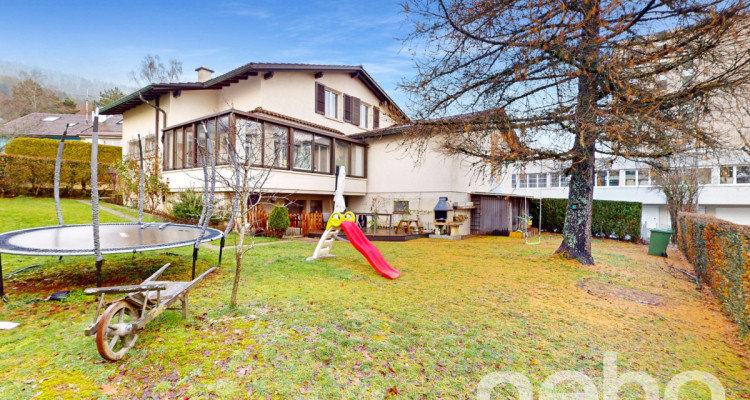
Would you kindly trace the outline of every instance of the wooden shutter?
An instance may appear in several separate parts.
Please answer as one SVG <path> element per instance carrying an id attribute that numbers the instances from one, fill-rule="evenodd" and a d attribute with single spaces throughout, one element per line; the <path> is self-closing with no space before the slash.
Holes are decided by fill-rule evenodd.
<path id="1" fill-rule="evenodd" d="M 350 98 L 352 99 L 352 108 L 351 123 L 358 126 L 360 125 L 360 99 L 355 97 Z"/>
<path id="2" fill-rule="evenodd" d="M 343 118 L 344 122 L 352 122 L 352 97 L 346 94 L 343 95 L 344 107 L 344 113 Z"/>
<path id="3" fill-rule="evenodd" d="M 379 122 L 380 124 L 379 117 L 379 110 L 377 107 L 373 107 L 373 129 L 379 129 Z"/>
<path id="4" fill-rule="evenodd" d="M 316 92 L 315 105 L 316 103 L 315 109 L 316 113 L 325 114 L 325 86 L 316 82 Z"/>

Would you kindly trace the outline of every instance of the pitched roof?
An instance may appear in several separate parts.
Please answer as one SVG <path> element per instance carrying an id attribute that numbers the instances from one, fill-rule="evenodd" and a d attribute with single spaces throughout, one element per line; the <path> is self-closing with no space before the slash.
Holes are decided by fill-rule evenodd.
<path id="1" fill-rule="evenodd" d="M 496 120 L 508 117 L 503 109 L 488 109 L 486 110 L 443 117 L 403 123 L 379 129 L 357 134 L 350 136 L 359 139 L 363 139 L 378 138 L 402 133 L 407 130 L 417 128 L 421 126 L 440 124 L 473 123 L 483 123 L 489 120 Z"/>
<path id="2" fill-rule="evenodd" d="M 68 128 L 68 137 L 75 138 L 86 131 L 90 131 L 93 127 L 93 118 L 84 114 L 62 114 L 40 113 L 32 113 L 8 122 L 0 127 L 0 134 L 15 135 L 30 137 L 61 137 L 67 124 L 75 124 Z M 117 123 L 122 122 L 122 115 L 108 115 L 110 116 L 100 116 L 99 132 L 114 135 L 122 136 L 122 125 Z M 102 117 L 107 117 L 103 122 Z"/>
<path id="3" fill-rule="evenodd" d="M 357 78 L 375 94 L 380 101 L 386 102 L 393 106 L 404 115 L 402 111 L 388 95 L 361 66 L 288 63 L 251 63 L 247 64 L 204 82 L 168 83 L 156 83 L 150 84 L 101 109 L 100 114 L 119 114 L 142 103 L 139 97 L 141 93 L 146 100 L 151 100 L 163 94 L 178 90 L 193 90 L 220 89 L 231 85 L 252 76 L 256 76 L 260 73 L 275 72 L 302 72 L 323 73 L 328 72 L 349 73 L 352 78 Z"/>
<path id="4" fill-rule="evenodd" d="M 277 118 L 286 121 L 314 128 L 336 134 L 342 136 L 346 136 L 345 134 L 338 130 L 321 125 L 313 123 L 300 119 L 283 114 L 268 110 L 266 110 L 261 107 L 257 107 L 257 108 L 250 111 L 250 114 L 260 114 L 269 116 Z"/>

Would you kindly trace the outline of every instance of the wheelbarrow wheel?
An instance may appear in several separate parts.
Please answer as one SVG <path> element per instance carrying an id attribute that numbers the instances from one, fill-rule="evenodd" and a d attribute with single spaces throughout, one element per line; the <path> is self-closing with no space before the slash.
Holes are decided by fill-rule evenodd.
<path id="1" fill-rule="evenodd" d="M 137 333 L 133 332 L 130 325 L 139 319 L 139 310 L 134 307 L 126 301 L 119 301 L 110 305 L 102 315 L 96 333 L 96 342 L 98 351 L 103 358 L 112 361 L 116 361 L 122 359 L 125 354 L 135 343 L 138 337 Z"/>

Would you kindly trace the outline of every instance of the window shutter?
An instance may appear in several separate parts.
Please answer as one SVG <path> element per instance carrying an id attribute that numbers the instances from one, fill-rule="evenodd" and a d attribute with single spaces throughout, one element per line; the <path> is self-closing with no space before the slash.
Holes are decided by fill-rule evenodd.
<path id="1" fill-rule="evenodd" d="M 344 122 L 352 122 L 352 97 L 346 94 L 343 95 L 344 103 L 344 113 L 343 118 Z"/>
<path id="2" fill-rule="evenodd" d="M 355 97 L 352 97 L 352 108 L 351 123 L 355 125 L 359 126 L 360 122 L 360 99 Z"/>
<path id="3" fill-rule="evenodd" d="M 325 114 L 325 86 L 316 82 L 316 88 L 315 109 L 316 113 Z"/>
<path id="4" fill-rule="evenodd" d="M 379 129 L 379 122 L 380 124 L 379 117 L 379 110 L 377 107 L 373 107 L 373 129 Z"/>

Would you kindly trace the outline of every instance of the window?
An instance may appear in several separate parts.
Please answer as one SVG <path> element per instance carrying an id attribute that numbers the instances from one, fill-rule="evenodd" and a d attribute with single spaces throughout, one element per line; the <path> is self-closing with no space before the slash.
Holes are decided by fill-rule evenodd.
<path id="1" fill-rule="evenodd" d="M 736 168 L 736 183 L 739 184 L 746 184 L 750 183 L 750 166 L 739 166 L 737 167 Z"/>
<path id="2" fill-rule="evenodd" d="M 173 169 L 173 160 L 172 156 L 173 152 L 173 133 L 174 132 L 170 131 L 165 132 L 164 145 L 165 149 L 164 150 L 164 169 L 169 170 Z"/>
<path id="3" fill-rule="evenodd" d="M 637 171 L 635 170 L 625 170 L 625 186 L 636 186 L 637 184 Z"/>
<path id="4" fill-rule="evenodd" d="M 518 177 L 518 182 L 519 188 L 527 188 L 527 175 L 525 174 L 520 174 Z"/>
<path id="5" fill-rule="evenodd" d="M 217 141 L 215 151 L 217 151 L 217 164 L 227 164 L 231 162 L 231 159 L 228 141 L 232 141 L 230 134 L 229 115 L 225 115 L 217 118 Z"/>
<path id="6" fill-rule="evenodd" d="M 42 121 L 47 122 L 53 122 L 58 120 L 62 117 L 56 116 L 50 116 L 43 118 Z"/>
<path id="7" fill-rule="evenodd" d="M 174 169 L 182 169 L 184 165 L 183 161 L 184 159 L 184 133 L 182 127 L 174 130 Z"/>
<path id="8" fill-rule="evenodd" d="M 539 188 L 545 188 L 549 185 L 547 183 L 548 176 L 547 178 L 547 174 L 539 174 L 538 185 Z"/>
<path id="9" fill-rule="evenodd" d="M 139 155 L 138 147 L 138 143 L 137 139 L 131 139 L 128 143 L 128 155 L 132 158 L 138 159 Z"/>
<path id="10" fill-rule="evenodd" d="M 206 147 L 206 131 L 205 129 L 206 125 L 202 123 L 196 124 L 197 133 L 196 133 L 198 145 L 198 149 L 202 150 L 197 150 L 196 155 L 197 165 L 201 165 L 204 162 L 209 164 L 208 156 L 205 152 Z"/>
<path id="11" fill-rule="evenodd" d="M 527 187 L 530 188 L 537 188 L 537 184 L 538 176 L 540 174 L 527 174 Z"/>
<path id="12" fill-rule="evenodd" d="M 288 154 L 289 150 L 288 145 L 288 130 L 287 128 L 268 123 L 264 123 L 264 164 L 266 166 L 271 166 L 284 168 L 288 168 Z"/>
<path id="13" fill-rule="evenodd" d="M 558 173 L 551 173 L 553 174 L 549 174 L 550 183 L 550 187 L 555 188 L 560 187 L 560 174 Z"/>
<path id="14" fill-rule="evenodd" d="M 154 155 L 156 151 L 156 144 L 155 135 L 151 134 L 145 136 L 144 141 L 143 149 L 144 155 Z"/>
<path id="15" fill-rule="evenodd" d="M 314 143 L 314 172 L 331 173 L 331 139 L 326 137 L 316 135 Z"/>
<path id="16" fill-rule="evenodd" d="M 734 167 L 731 167 L 723 166 L 721 167 L 720 168 L 720 184 L 733 184 L 734 182 Z"/>
<path id="17" fill-rule="evenodd" d="M 711 168 L 699 168 L 697 172 L 697 175 L 698 183 L 702 185 L 706 185 L 711 184 L 712 180 L 711 176 L 712 172 Z"/>
<path id="18" fill-rule="evenodd" d="M 212 147 L 211 151 L 215 154 L 216 150 L 216 119 L 213 118 L 206 121 L 206 126 L 208 134 L 211 140 Z M 206 152 L 207 163 L 211 164 L 210 163 L 210 156 L 208 152 L 208 149 L 205 142 L 202 143 Z M 205 139 L 205 133 L 204 136 Z"/>
<path id="19" fill-rule="evenodd" d="M 350 168 L 349 156 L 350 144 L 347 142 L 337 140 L 335 143 L 335 166 L 344 166 L 346 170 L 347 175 L 351 173 Z"/>
<path id="20" fill-rule="evenodd" d="M 648 169 L 639 169 L 638 172 L 638 186 L 648 186 L 650 183 L 650 170 Z"/>
<path id="21" fill-rule="evenodd" d="M 606 171 L 597 171 L 596 174 L 595 178 L 596 182 L 595 181 L 596 186 L 606 186 L 606 183 L 607 175 Z"/>
<path id="22" fill-rule="evenodd" d="M 511 185 L 513 189 L 517 188 L 517 174 L 512 174 L 511 179 Z"/>
<path id="23" fill-rule="evenodd" d="M 185 128 L 185 156 L 184 163 L 186 168 L 192 168 L 197 165 L 195 157 L 195 147 L 194 126 L 190 125 Z"/>
<path id="24" fill-rule="evenodd" d="M 338 116 L 337 112 L 338 106 L 338 94 L 326 89 L 325 92 L 325 116 L 336 119 Z"/>
<path id="25" fill-rule="evenodd" d="M 365 173 L 365 147 L 360 145 L 351 145 L 351 165 L 352 169 L 350 175 L 360 177 L 364 177 Z"/>
<path id="26" fill-rule="evenodd" d="M 400 214 L 407 213 L 409 210 L 409 201 L 397 200 L 398 201 L 394 201 L 394 209 L 393 213 L 396 214 Z"/>
<path id="27" fill-rule="evenodd" d="M 568 187 L 570 182 L 570 176 L 563 174 L 561 174 L 560 177 L 560 187 Z"/>
<path id="28" fill-rule="evenodd" d="M 294 130 L 293 151 L 293 166 L 295 169 L 308 170 L 306 171 L 312 170 L 312 159 L 313 153 L 312 149 L 313 141 L 313 134 Z"/>
<path id="29" fill-rule="evenodd" d="M 359 126 L 363 128 L 367 128 L 368 126 L 368 115 L 369 107 L 363 104 L 360 104 L 360 115 Z"/>
<path id="30" fill-rule="evenodd" d="M 609 171 L 608 178 L 608 186 L 613 187 L 619 186 L 620 180 L 619 175 L 619 171 L 615 170 L 613 171 Z"/>
<path id="31" fill-rule="evenodd" d="M 242 146 L 243 150 L 240 156 L 242 162 L 251 164 L 252 165 L 258 165 L 262 164 L 262 137 L 263 127 L 260 122 L 243 118 L 238 118 L 236 122 L 236 130 L 237 134 L 243 141 Z"/>
<path id="32" fill-rule="evenodd" d="M 322 213 L 323 211 L 323 204 L 322 200 L 310 200 L 309 203 L 309 212 L 312 213 Z"/>

